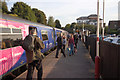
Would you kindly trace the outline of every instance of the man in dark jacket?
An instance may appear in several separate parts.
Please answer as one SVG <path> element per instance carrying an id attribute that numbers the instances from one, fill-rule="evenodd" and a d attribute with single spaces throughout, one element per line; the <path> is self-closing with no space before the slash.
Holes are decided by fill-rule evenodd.
<path id="1" fill-rule="evenodd" d="M 63 52 L 64 57 L 66 57 L 66 56 L 63 50 L 62 45 L 63 47 L 62 40 L 61 33 L 57 39 L 57 47 L 56 56 L 54 57 L 58 58 L 59 50 L 61 49 L 62 54 Z"/>
<path id="2" fill-rule="evenodd" d="M 75 47 L 77 48 L 78 39 L 78 35 L 76 33 L 74 36 Z"/>
<path id="3" fill-rule="evenodd" d="M 26 80 L 32 80 L 32 76 L 34 71 L 34 68 L 35 66 L 38 71 L 37 75 L 38 79 L 38 80 L 42 80 L 42 72 L 43 74 L 42 67 L 42 57 L 41 48 L 42 50 L 45 46 L 42 41 L 37 35 L 36 29 L 33 29 L 31 30 L 29 35 L 31 35 L 34 39 L 34 48 L 32 52 L 30 52 L 26 51 L 26 55 L 27 59 L 28 67 L 27 77 Z"/>

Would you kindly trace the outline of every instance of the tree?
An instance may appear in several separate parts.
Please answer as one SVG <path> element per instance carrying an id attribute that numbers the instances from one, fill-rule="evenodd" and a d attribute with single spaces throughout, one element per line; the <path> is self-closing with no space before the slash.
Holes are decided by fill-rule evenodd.
<path id="1" fill-rule="evenodd" d="M 97 34 L 96 33 L 97 27 L 95 25 L 91 25 L 85 24 L 84 27 L 85 29 L 91 31 L 91 33 Z"/>
<path id="2" fill-rule="evenodd" d="M 65 29 L 70 28 L 70 24 L 66 24 Z"/>
<path id="3" fill-rule="evenodd" d="M 30 6 L 29 7 L 26 3 L 20 2 L 16 2 L 13 7 L 12 6 L 11 12 L 18 15 L 20 17 L 24 19 L 29 20 L 35 22 L 37 22 L 35 14 L 32 10 Z"/>
<path id="4" fill-rule="evenodd" d="M 105 28 L 105 33 L 107 34 L 109 29 L 107 25 Z"/>
<path id="5" fill-rule="evenodd" d="M 70 27 L 70 28 L 74 29 L 72 28 L 76 28 L 76 24 L 77 23 L 73 22 Z"/>
<path id="6" fill-rule="evenodd" d="M 35 8 L 33 8 L 32 11 L 34 12 L 37 19 L 37 22 L 43 24 L 47 25 L 46 24 L 46 20 L 47 22 L 46 16 L 43 11 L 39 10 Z"/>
<path id="7" fill-rule="evenodd" d="M 2 13 L 8 13 L 8 8 L 6 2 L 2 2 Z"/>
<path id="8" fill-rule="evenodd" d="M 117 34 L 117 29 L 109 29 L 108 34 Z"/>
<path id="9" fill-rule="evenodd" d="M 71 28 L 71 24 L 66 24 L 65 29 L 67 31 L 70 33 L 73 33 L 73 28 Z"/>
<path id="10" fill-rule="evenodd" d="M 61 25 L 59 20 L 55 20 L 55 27 L 57 28 L 61 28 Z"/>
<path id="11" fill-rule="evenodd" d="M 55 24 L 53 16 L 50 16 L 48 19 L 48 26 L 55 27 Z"/>

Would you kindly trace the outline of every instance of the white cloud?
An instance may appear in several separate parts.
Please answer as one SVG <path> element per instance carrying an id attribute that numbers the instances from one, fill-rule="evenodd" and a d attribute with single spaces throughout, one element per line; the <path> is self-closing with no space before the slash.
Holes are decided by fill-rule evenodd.
<path id="1" fill-rule="evenodd" d="M 40 9 L 40 10 L 44 11 L 48 19 L 49 16 L 53 16 L 55 19 L 59 19 L 62 25 L 63 26 L 64 26 L 68 23 L 76 22 L 76 18 L 80 17 L 81 16 L 88 16 L 88 15 L 97 13 L 97 0 L 11 0 L 7 3 L 9 3 L 8 5 L 9 7 L 12 6 L 12 3 L 17 1 L 21 1 L 25 2 L 33 8 L 33 7 L 36 8 Z M 118 1 L 120 0 L 105 0 L 105 21 L 108 22 L 109 20 L 116 19 L 117 21 L 118 17 L 117 19 L 118 14 L 117 16 L 118 12 Z M 102 0 L 100 0 L 100 15 L 102 18 Z"/>

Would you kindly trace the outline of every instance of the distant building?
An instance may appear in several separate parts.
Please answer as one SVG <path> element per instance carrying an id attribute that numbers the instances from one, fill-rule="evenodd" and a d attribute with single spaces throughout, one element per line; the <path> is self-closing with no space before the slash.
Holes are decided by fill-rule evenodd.
<path id="1" fill-rule="evenodd" d="M 108 23 L 109 29 L 120 29 L 120 20 L 115 20 L 117 21 L 113 20 L 115 21 L 109 21 L 109 25 Z"/>
<path id="2" fill-rule="evenodd" d="M 84 17 L 80 17 L 75 20 L 77 20 L 77 24 L 81 25 L 81 24 L 85 23 L 84 24 L 94 25 L 97 26 L 97 15 L 95 14 L 91 14 L 91 15 Z M 100 19 L 100 23 L 102 23 L 102 19 Z"/>
<path id="3" fill-rule="evenodd" d="M 120 20 L 120 0 L 118 3 L 118 20 Z"/>
<path id="4" fill-rule="evenodd" d="M 90 21 L 89 22 L 90 25 L 96 25 L 97 27 L 97 15 L 95 14 L 91 14 L 93 15 L 89 15 L 88 17 Z"/>
<path id="5" fill-rule="evenodd" d="M 89 23 L 89 18 L 85 16 L 84 17 L 80 17 L 76 19 L 78 24 L 80 25 L 84 23 L 87 24 Z"/>

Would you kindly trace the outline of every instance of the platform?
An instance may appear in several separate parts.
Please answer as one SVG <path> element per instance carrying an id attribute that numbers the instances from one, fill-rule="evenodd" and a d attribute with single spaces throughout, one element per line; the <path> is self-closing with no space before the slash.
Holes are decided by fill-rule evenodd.
<path id="1" fill-rule="evenodd" d="M 91 58 L 88 51 L 85 47 L 83 43 L 80 40 L 78 44 L 78 50 L 77 48 L 78 52 L 77 53 L 71 56 L 68 55 L 68 51 L 66 49 L 66 55 L 67 55 L 65 59 L 61 53 L 60 53 L 58 57 L 60 58 L 55 58 L 55 56 L 56 50 L 51 53 L 43 59 L 43 78 L 45 79 L 52 78 L 56 79 L 54 78 L 70 78 L 68 79 L 72 78 L 70 79 L 74 78 L 78 78 L 86 80 L 89 79 L 93 80 L 94 78 L 94 63 Z M 13 80 L 24 79 L 25 79 L 27 74 L 27 71 L 26 71 L 23 73 L 15 79 Z M 38 78 L 37 77 L 37 72 L 35 69 L 33 76 L 34 79 Z"/>

